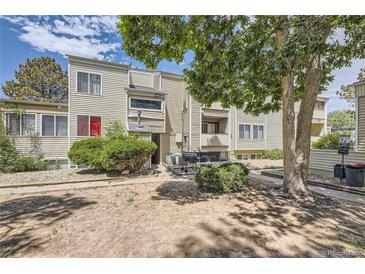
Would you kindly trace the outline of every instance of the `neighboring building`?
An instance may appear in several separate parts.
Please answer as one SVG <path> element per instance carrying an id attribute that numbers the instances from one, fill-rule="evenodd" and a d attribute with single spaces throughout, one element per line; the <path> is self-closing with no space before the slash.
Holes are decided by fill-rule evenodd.
<path id="1" fill-rule="evenodd" d="M 356 150 L 360 152 L 365 152 L 365 81 L 361 81 L 353 84 L 354 90 L 355 90 L 356 116 Z"/>
<path id="2" fill-rule="evenodd" d="M 110 121 L 121 121 L 128 133 L 137 132 L 146 138 L 150 139 L 158 145 L 158 149 L 151 159 L 153 163 L 164 162 L 168 154 L 184 151 L 201 151 L 208 159 L 259 159 L 265 150 L 282 147 L 282 124 L 281 112 L 255 116 L 246 115 L 240 110 L 234 108 L 224 109 L 217 102 L 207 108 L 196 102 L 189 94 L 182 76 L 167 72 L 133 69 L 126 65 L 113 63 L 75 56 L 68 56 L 69 60 L 68 74 L 69 80 L 69 99 L 68 104 L 61 104 L 19 101 L 18 105 L 31 115 L 31 125 L 41 136 L 42 146 L 46 159 L 67 159 L 67 151 L 74 142 L 83 138 L 105 134 L 105 128 Z M 312 132 L 312 141 L 326 132 L 326 98 L 319 97 L 313 117 Z M 22 142 L 21 120 L 18 126 L 11 118 L 7 118 L 7 126 L 17 137 L 17 144 L 20 151 L 26 151 L 25 147 Z"/>

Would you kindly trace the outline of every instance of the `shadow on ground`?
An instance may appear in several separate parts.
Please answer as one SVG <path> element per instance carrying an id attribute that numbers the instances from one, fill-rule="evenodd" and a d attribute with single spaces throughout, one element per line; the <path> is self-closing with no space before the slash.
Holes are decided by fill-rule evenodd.
<path id="1" fill-rule="evenodd" d="M 265 187 L 249 186 L 240 196 L 230 200 L 233 204 L 233 209 L 224 216 L 217 218 L 212 218 L 211 222 L 201 222 L 196 227 L 196 232 L 181 239 L 176 245 L 177 251 L 172 254 L 165 255 L 168 257 L 300 257 L 331 257 L 330 251 L 338 251 L 343 253 L 336 253 L 335 257 L 365 257 L 365 213 L 361 206 L 348 204 L 341 204 L 334 200 L 313 193 L 316 204 L 301 205 L 274 194 L 275 189 L 269 189 Z M 194 186 L 189 183 L 167 183 L 160 186 L 157 190 L 161 199 L 168 199 L 176 201 L 180 204 L 208 201 L 197 197 Z"/>
<path id="2" fill-rule="evenodd" d="M 40 247 L 48 241 L 46 237 L 39 238 L 32 236 L 32 231 L 44 226 L 48 226 L 60 220 L 67 218 L 77 210 L 91 205 L 95 203 L 80 197 L 77 197 L 67 194 L 62 196 L 52 196 L 48 195 L 40 196 L 34 196 L 23 198 L 15 199 L 0 203 L 0 257 L 16 256 L 20 252 Z"/>

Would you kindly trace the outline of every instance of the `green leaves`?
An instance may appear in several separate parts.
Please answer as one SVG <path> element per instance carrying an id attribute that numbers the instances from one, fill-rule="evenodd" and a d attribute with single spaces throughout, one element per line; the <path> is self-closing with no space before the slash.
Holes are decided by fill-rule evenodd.
<path id="1" fill-rule="evenodd" d="M 365 16 L 359 16 L 211 16 L 121 16 L 118 27 L 124 40 L 123 47 L 128 54 L 141 61 L 151 68 L 155 68 L 163 60 L 181 62 L 186 52 L 193 51 L 194 59 L 184 71 L 189 90 L 195 99 L 208 106 L 216 101 L 227 107 L 232 106 L 242 109 L 247 113 L 256 114 L 279 110 L 281 106 L 281 79 L 288 71 L 295 70 L 294 96 L 297 101 L 304 97 L 304 85 L 307 65 L 314 56 L 319 57 L 324 63 L 324 71 L 321 80 L 320 92 L 325 90 L 328 83 L 334 79 L 330 73 L 334 70 L 350 64 L 353 58 L 365 58 Z M 277 36 L 277 30 L 287 29 L 287 37 L 279 49 L 276 42 Z"/>
<path id="2" fill-rule="evenodd" d="M 38 57 L 40 58 L 29 59 L 22 65 L 19 66 L 19 70 L 15 72 L 15 79 L 17 80 L 6 81 L 2 88 L 4 94 L 14 99 L 19 99 L 35 101 L 63 102 L 67 101 L 68 88 L 67 77 L 67 73 L 63 71 L 60 65 L 56 63 L 54 59 L 49 57 Z"/>

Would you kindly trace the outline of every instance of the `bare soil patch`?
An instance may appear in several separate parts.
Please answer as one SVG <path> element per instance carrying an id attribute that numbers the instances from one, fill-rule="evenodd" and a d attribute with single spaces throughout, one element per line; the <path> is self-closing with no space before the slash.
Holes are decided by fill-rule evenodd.
<path id="1" fill-rule="evenodd" d="M 365 255 L 365 213 L 363 207 L 355 204 L 340 202 L 316 195 L 317 204 L 306 206 L 289 201 L 277 194 L 275 190 L 256 184 L 249 184 L 243 192 L 238 194 L 217 196 L 202 194 L 197 191 L 194 181 L 169 181 L 167 177 L 164 182 L 96 189 L 49 192 L 42 194 L 0 196 L 0 257 L 7 257 L 326 257 L 331 256 L 360 257 Z M 332 250 L 340 251 L 330 256 Z"/>

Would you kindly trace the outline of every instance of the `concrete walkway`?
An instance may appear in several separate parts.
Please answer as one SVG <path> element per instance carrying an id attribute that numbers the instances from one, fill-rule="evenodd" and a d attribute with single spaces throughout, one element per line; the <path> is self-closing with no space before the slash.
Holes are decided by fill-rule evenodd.
<path id="1" fill-rule="evenodd" d="M 143 184 L 160 183 L 168 181 L 171 182 L 182 182 L 190 180 L 190 178 L 174 178 L 167 176 L 158 176 L 160 177 L 141 178 L 137 178 L 128 180 L 118 181 L 101 181 L 93 182 L 71 183 L 67 183 L 54 185 L 50 185 L 28 186 L 18 187 L 0 188 L 0 195 L 21 194 L 56 191 L 67 190 L 85 189 L 105 187 L 118 186 L 125 186 L 139 184 Z"/>
<path id="2" fill-rule="evenodd" d="M 358 203 L 365 204 L 365 196 L 335 190 L 317 186 L 313 186 L 309 185 L 309 189 L 314 192 L 318 193 L 334 198 Z M 258 179 L 261 182 L 268 185 L 274 185 L 281 186 L 283 182 L 282 179 L 275 178 L 258 174 L 250 174 L 249 177 L 254 179 Z"/>

